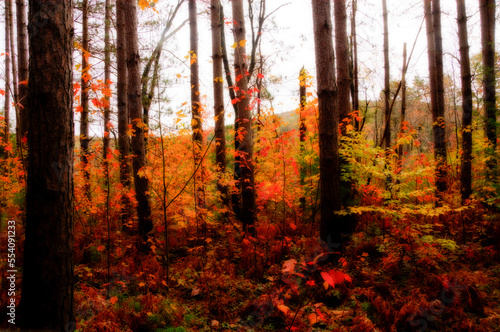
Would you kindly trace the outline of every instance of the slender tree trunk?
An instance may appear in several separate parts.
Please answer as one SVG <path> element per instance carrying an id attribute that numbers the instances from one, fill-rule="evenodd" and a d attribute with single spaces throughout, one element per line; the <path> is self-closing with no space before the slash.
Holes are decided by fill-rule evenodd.
<path id="1" fill-rule="evenodd" d="M 213 80 L 214 102 L 215 131 L 216 141 L 216 146 L 217 182 L 217 187 L 223 207 L 227 208 L 229 204 L 228 199 L 228 187 L 224 180 L 224 176 L 226 171 L 226 149 L 225 126 L 224 98 L 223 95 L 224 91 L 223 80 L 223 65 L 221 39 L 221 27 L 224 23 L 221 19 L 220 11 L 221 7 L 220 0 L 211 0 L 211 5 L 210 9 L 211 13 L 212 41 Z"/>
<path id="2" fill-rule="evenodd" d="M 307 131 L 305 115 L 305 109 L 307 105 L 307 100 L 306 79 L 307 73 L 303 66 L 299 75 L 300 86 L 299 90 L 300 100 L 300 112 L 299 119 L 300 123 L 299 130 L 300 153 L 302 158 L 304 157 L 305 149 L 305 142 Z M 303 162 L 300 169 L 300 184 L 303 190 L 304 190 L 307 168 Z M 302 213 L 306 212 L 305 211 L 305 207 L 306 201 L 304 191 L 299 200 Z"/>
<path id="3" fill-rule="evenodd" d="M 462 93 L 462 144 L 461 167 L 461 191 L 462 203 L 469 199 L 472 192 L 472 171 L 471 167 L 472 159 L 472 115 L 473 109 L 472 88 L 468 39 L 467 24 L 467 17 L 465 5 L 465 0 L 457 0 L 457 17 L 460 52 L 460 57 Z"/>
<path id="4" fill-rule="evenodd" d="M 355 129 L 360 132 L 361 128 L 361 124 L 358 118 L 360 117 L 359 100 L 359 92 L 358 69 L 358 65 L 357 42 L 356 21 L 357 5 L 357 0 L 352 0 L 352 10 L 351 31 L 351 35 L 352 41 L 351 45 L 352 49 L 351 53 L 352 55 L 352 87 L 351 91 L 352 97 L 353 111 L 357 113 L 357 117 L 355 120 Z"/>
<path id="5" fill-rule="evenodd" d="M 11 64 L 13 95 L 14 108 L 15 112 L 16 122 L 16 136 L 17 146 L 20 147 L 21 146 L 22 136 L 20 126 L 20 108 L 18 105 L 19 97 L 18 79 L 17 62 L 14 32 L 13 11 L 13 5 L 12 0 L 7 0 L 6 4 L 7 6 L 9 18 L 9 30 L 10 52 Z"/>
<path id="6" fill-rule="evenodd" d="M 153 228 L 151 217 L 151 209 L 148 195 L 149 187 L 149 181 L 147 177 L 139 175 L 139 171 L 145 166 L 146 162 L 143 119 L 141 97 L 140 58 L 138 44 L 138 35 L 137 2 L 134 0 L 118 0 L 124 1 L 125 17 L 127 18 L 126 31 L 127 64 L 128 82 L 128 105 L 132 127 L 134 133 L 132 137 L 132 150 L 133 154 L 132 159 L 133 173 L 135 188 L 135 194 L 138 204 L 137 211 L 139 222 L 139 234 L 143 241 L 147 240 L 148 234 Z"/>
<path id="7" fill-rule="evenodd" d="M 236 152 L 235 157 L 233 177 L 235 183 L 235 187 L 231 194 L 231 202 L 233 211 L 237 219 L 241 220 L 240 184 L 239 186 L 241 172 L 239 155 Z M 228 88 L 230 99 L 231 101 L 236 100 L 236 96 L 229 64 L 225 39 L 225 33 L 224 24 L 222 24 L 221 31 L 221 42 L 223 62 Z M 234 131 L 235 129 L 234 142 L 234 150 L 238 152 L 240 143 L 237 138 L 239 125 L 237 120 L 239 116 L 237 103 L 232 103 L 235 114 Z M 225 20 L 224 19 L 223 7 L 221 5 L 221 21 Z"/>
<path id="8" fill-rule="evenodd" d="M 487 176 L 490 181 L 497 182 L 498 177 L 497 170 L 496 148 L 497 146 L 497 120 L 495 70 L 495 0 L 480 0 L 479 4 L 481 23 L 482 55 L 484 76 L 483 74 L 483 96 L 486 119 L 485 132 L 490 145 L 489 150 L 490 157 L 487 163 L 488 171 Z"/>
<path id="9" fill-rule="evenodd" d="M 253 156 L 252 125 L 251 111 L 249 105 L 249 98 L 247 95 L 248 86 L 247 77 L 247 63 L 245 43 L 245 24 L 242 0 L 232 0 L 233 18 L 233 28 L 236 46 L 235 51 L 235 59 L 234 63 L 236 80 L 236 86 L 238 89 L 236 96 L 238 111 L 238 131 L 241 138 L 239 148 L 237 151 L 240 159 L 239 164 L 241 171 L 240 183 L 241 191 L 241 220 L 246 231 L 253 235 L 255 234 L 255 208 L 256 208 L 254 171 L 253 164 Z"/>
<path id="10" fill-rule="evenodd" d="M 350 95 L 351 79 L 349 71 L 349 48 L 347 34 L 347 23 L 346 0 L 335 0 L 334 3 L 335 31 L 335 42 L 337 71 L 337 85 L 338 89 L 337 102 L 337 106 L 339 114 L 339 120 L 342 124 L 341 126 L 342 134 L 346 135 L 346 126 L 350 111 Z"/>
<path id="11" fill-rule="evenodd" d="M 27 36 L 26 11 L 25 0 L 16 0 L 17 33 L 18 66 L 19 89 L 18 104 L 20 111 L 20 122 L 19 127 L 21 136 L 25 136 L 28 130 L 27 126 L 28 118 L 27 100 L 28 82 L 28 52 L 27 43 L 28 45 Z"/>
<path id="12" fill-rule="evenodd" d="M 110 90 L 111 80 L 111 44 L 110 40 L 111 26 L 111 0 L 105 0 L 105 24 L 104 47 L 104 61 L 105 69 L 104 67 L 105 83 L 106 87 Z M 107 163 L 108 155 L 110 152 L 110 130 L 111 126 L 110 119 L 110 114 L 111 110 L 110 105 L 110 97 L 106 95 L 106 106 L 104 109 L 104 126 L 103 149 L 103 159 L 106 165 Z"/>
<path id="13" fill-rule="evenodd" d="M 29 160 L 27 184 L 25 242 L 23 264 L 23 279 L 20 308 L 20 327 L 24 330 L 68 331 L 74 326 L 73 303 L 73 164 L 74 160 L 73 101 L 73 84 L 72 80 L 73 60 L 73 28 L 72 1 L 50 0 L 29 0 L 29 16 L 30 28 L 29 32 L 30 54 L 28 94 L 29 124 L 28 140 L 29 150 Z"/>
<path id="14" fill-rule="evenodd" d="M 117 52 L 117 93 L 118 115 L 118 148 L 120 153 L 119 157 L 120 167 L 120 182 L 124 189 L 129 190 L 131 184 L 130 150 L 130 142 L 128 133 L 129 117 L 129 113 L 127 105 L 127 80 L 126 45 L 125 26 L 127 22 L 125 15 L 124 0 L 116 0 L 116 26 L 117 34 L 116 38 Z M 121 218 L 124 225 L 129 220 L 132 207 L 128 196 L 124 194 L 121 198 Z"/>
<path id="15" fill-rule="evenodd" d="M 89 75 L 90 67 L 88 62 L 89 52 L 88 18 L 88 0 L 82 0 L 82 63 L 81 88 L 80 103 L 81 107 L 80 130 L 80 160 L 81 160 L 84 177 L 84 191 L 88 199 L 90 199 L 90 178 L 88 157 L 89 153 L 89 110 L 88 106 L 89 80 Z"/>
<path id="16" fill-rule="evenodd" d="M 335 30 L 336 61 L 337 65 L 337 85 L 338 89 L 337 100 L 337 107 L 339 114 L 339 122 L 341 122 L 341 132 L 343 136 L 347 134 L 347 126 L 350 122 L 349 115 L 351 111 L 350 99 L 351 87 L 351 83 L 349 55 L 349 46 L 347 32 L 347 23 L 346 0 L 335 0 L 334 4 Z M 352 189 L 352 184 L 350 180 L 341 180 L 341 191 L 342 203 L 344 207 L 351 205 L 353 200 Z M 340 157 L 339 161 L 341 166 L 348 163 L 344 158 Z"/>
<path id="17" fill-rule="evenodd" d="M 8 3 L 9 0 L 6 0 L 5 19 L 5 100 L 4 107 L 5 111 L 4 115 L 5 119 L 4 136 L 4 140 L 5 144 L 8 144 L 10 137 L 10 108 L 11 100 L 10 102 L 11 90 L 11 71 L 10 67 L 11 63 L 10 46 L 10 31 Z"/>
<path id="18" fill-rule="evenodd" d="M 389 53 L 388 20 L 388 14 L 387 9 L 386 0 L 382 0 L 383 8 L 383 14 L 384 36 L 384 74 L 384 102 L 385 128 L 383 134 L 384 147 L 388 150 L 391 146 L 391 133 L 390 110 L 390 70 Z"/>
<path id="19" fill-rule="evenodd" d="M 428 40 L 429 75 L 430 79 L 431 95 L 431 101 L 433 120 L 434 154 L 436 161 L 436 186 L 438 198 L 441 198 L 441 194 L 446 190 L 446 168 L 447 156 L 445 135 L 444 102 L 443 62 L 442 61 L 443 53 L 442 48 L 441 25 L 441 13 L 439 0 L 424 0 L 425 15 Z"/>
<path id="20" fill-rule="evenodd" d="M 313 19 L 317 78 L 317 85 L 319 120 L 320 175 L 320 189 L 321 203 L 320 212 L 321 216 L 320 231 L 320 238 L 329 250 L 338 251 L 341 247 L 341 223 L 335 212 L 341 210 L 340 183 L 339 146 L 338 128 L 339 114 L 336 106 L 337 90 L 335 82 L 335 61 L 332 34 L 331 9 L 330 0 L 311 0 L 313 12 Z"/>
<path id="21" fill-rule="evenodd" d="M 403 64 L 402 73 L 401 88 L 402 92 L 401 97 L 401 107 L 400 128 L 400 135 L 404 135 L 404 128 L 406 119 L 406 82 L 407 60 L 407 46 L 404 42 L 403 51 Z M 401 172 L 403 156 L 404 149 L 404 145 L 398 145 L 398 165 L 399 171 L 397 171 L 398 175 Z"/>
<path id="22" fill-rule="evenodd" d="M 203 143 L 202 121 L 201 108 L 199 85 L 198 43 L 197 12 L 196 0 L 189 0 L 188 6 L 189 8 L 190 42 L 190 46 L 191 94 L 191 101 L 192 119 L 191 123 L 193 132 L 192 134 L 195 169 L 200 162 L 202 162 L 201 158 Z M 198 209 L 205 207 L 204 200 L 203 171 L 203 167 L 200 167 L 194 177 L 195 201 L 197 212 L 197 218 L 199 213 Z"/>

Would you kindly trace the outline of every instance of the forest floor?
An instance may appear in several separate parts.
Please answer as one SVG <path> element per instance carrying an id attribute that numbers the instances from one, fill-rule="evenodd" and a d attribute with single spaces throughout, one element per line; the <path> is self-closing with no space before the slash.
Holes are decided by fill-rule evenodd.
<path id="1" fill-rule="evenodd" d="M 165 262 L 160 239 L 152 240 L 152 251 L 146 255 L 138 253 L 132 239 L 123 232 L 115 232 L 112 239 L 113 247 L 110 257 L 110 278 L 108 272 L 107 250 L 104 246 L 86 245 L 84 240 L 76 242 L 82 255 L 77 256 L 75 299 L 78 331 L 395 331 L 500 331 L 500 216 L 488 210 L 477 202 L 467 207 L 434 216 L 425 216 L 409 213 L 401 217 L 384 216 L 377 212 L 366 212 L 358 215 L 356 228 L 345 248 L 343 256 L 332 254 L 334 262 L 318 244 L 315 223 L 296 223 L 286 220 L 257 227 L 257 237 L 243 237 L 237 227 L 229 223 L 206 225 L 175 230 L 170 235 L 169 263 Z"/>

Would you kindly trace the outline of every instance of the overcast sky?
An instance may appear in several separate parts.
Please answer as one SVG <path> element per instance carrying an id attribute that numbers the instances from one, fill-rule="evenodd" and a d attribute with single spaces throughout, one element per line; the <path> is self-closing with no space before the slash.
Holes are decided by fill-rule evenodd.
<path id="1" fill-rule="evenodd" d="M 273 106 L 276 112 L 290 111 L 297 107 L 298 81 L 299 69 L 303 66 L 315 77 L 315 65 L 311 2 L 307 0 L 267 0 L 267 13 L 277 10 L 267 20 L 263 34 L 262 52 L 266 58 L 268 88 L 273 98 Z M 417 40 L 416 38 L 423 19 L 423 7 L 422 0 L 388 0 L 391 76 L 392 80 L 399 80 L 401 75 L 403 42 L 407 44 L 409 54 L 416 39 L 415 49 L 409 66 L 408 77 L 409 82 L 416 76 L 428 78 L 425 24 Z M 382 88 L 384 72 L 382 46 L 383 41 L 382 0 L 358 0 L 357 28 L 360 75 L 360 98 L 364 99 L 365 90 L 369 99 L 378 96 Z M 171 102 L 162 109 L 170 107 L 175 112 L 183 108 L 187 113 L 190 94 L 188 59 L 184 59 L 189 50 L 189 26 L 186 24 L 175 37 L 165 44 L 162 75 L 170 80 L 164 92 Z M 207 108 L 211 110 L 212 81 L 211 46 L 211 35 L 207 0 L 198 0 L 199 21 L 199 38 L 200 90 L 202 95 L 207 95 Z M 455 71 L 458 75 L 458 64 L 449 54 L 458 55 L 458 44 L 456 18 L 456 0 L 442 0 L 442 23 L 445 71 L 451 73 L 451 61 L 455 61 Z M 471 55 L 480 52 L 479 14 L 476 0 L 467 0 L 469 36 Z M 178 0 L 159 0 L 158 14 L 150 10 L 141 13 L 141 17 L 154 19 L 166 17 L 166 9 Z M 141 42 L 143 46 L 155 44 L 158 39 L 158 34 L 154 32 L 141 33 Z M 187 0 L 175 20 L 176 27 L 188 18 Z M 222 0 L 225 10 L 225 16 L 230 19 L 231 9 L 229 0 Z M 228 46 L 234 42 L 230 26 L 226 26 L 226 35 Z M 3 53 L 3 17 L 0 30 L 0 49 Z M 497 50 L 500 36 L 500 23 L 497 18 Z M 229 118 L 231 109 L 230 103 L 226 94 L 226 107 Z M 2 57 L 0 68 L 3 82 L 4 62 Z M 92 126 L 96 136 L 102 129 L 98 126 Z M 250 28 L 247 24 L 247 39 L 250 40 Z M 270 102 L 264 102 L 264 107 L 270 107 Z M 246 47 L 249 53 L 250 41 Z M 142 55 L 148 56 L 150 50 Z M 1 108 L 4 100 L 0 98 Z M 151 30 L 148 26 L 142 30 Z M 159 107 L 153 105 L 153 111 Z M 80 32 L 77 25 L 76 32 Z"/>

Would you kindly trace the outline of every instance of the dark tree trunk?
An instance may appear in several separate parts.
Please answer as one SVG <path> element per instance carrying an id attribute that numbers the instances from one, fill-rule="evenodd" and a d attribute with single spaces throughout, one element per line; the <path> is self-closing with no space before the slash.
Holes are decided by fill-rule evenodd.
<path id="1" fill-rule="evenodd" d="M 481 23 L 482 55 L 484 76 L 483 77 L 483 96 L 486 119 L 485 130 L 488 141 L 490 145 L 489 150 L 490 157 L 487 164 L 488 170 L 487 175 L 489 180 L 496 182 L 498 177 L 496 170 L 497 166 L 496 152 L 497 140 L 497 117 L 495 84 L 495 0 L 480 0 L 479 4 Z"/>
<path id="2" fill-rule="evenodd" d="M 471 178 L 472 174 L 471 170 L 472 154 L 472 117 L 473 107 L 470 64 L 467 25 L 467 17 L 465 5 L 465 0 L 457 0 L 457 15 L 460 55 L 462 93 L 462 144 L 461 167 L 461 195 L 463 204 L 469 198 L 472 192 Z"/>
<path id="3" fill-rule="evenodd" d="M 10 108 L 11 100 L 10 102 L 11 90 L 11 71 L 10 67 L 11 63 L 10 48 L 10 31 L 9 33 L 10 26 L 9 21 L 8 0 L 6 0 L 5 19 L 5 82 L 5 100 L 4 107 L 5 111 L 4 115 L 5 119 L 4 138 L 5 144 L 8 144 L 10 137 Z"/>
<path id="4" fill-rule="evenodd" d="M 320 238 L 329 250 L 338 251 L 341 247 L 341 224 L 339 218 L 335 213 L 341 209 L 340 185 L 339 146 L 338 128 L 339 114 L 336 106 L 337 92 L 334 63 L 335 61 L 332 34 L 331 9 L 330 0 L 311 0 L 313 12 L 313 18 L 317 80 L 318 107 L 319 113 L 319 136 L 320 158 L 320 185 L 321 203 L 320 212 L 321 216 L 320 231 Z"/>
<path id="5" fill-rule="evenodd" d="M 238 130 L 241 137 L 240 144 L 237 153 L 240 159 L 239 164 L 241 171 L 240 181 L 241 193 L 241 220 L 245 230 L 251 234 L 255 234 L 255 206 L 256 202 L 255 195 L 255 186 L 253 162 L 253 144 L 251 123 L 252 125 L 251 111 L 249 105 L 249 98 L 247 95 L 248 88 L 247 75 L 246 51 L 244 41 L 246 40 L 245 33 L 245 24 L 242 0 L 232 0 L 233 18 L 233 28 L 236 46 L 234 53 L 236 58 L 234 62 L 236 81 L 236 86 L 238 89 L 236 96 L 238 111 Z"/>
<path id="6" fill-rule="evenodd" d="M 424 0 L 425 15 L 428 41 L 429 72 L 431 92 L 431 101 L 433 121 L 434 155 L 437 163 L 436 170 L 436 186 L 438 198 L 441 198 L 441 193 L 445 191 L 447 186 L 446 181 L 446 170 L 447 154 L 445 134 L 444 105 L 443 59 L 441 28 L 441 13 L 439 0 Z"/>
<path id="7" fill-rule="evenodd" d="M 228 206 L 228 189 L 224 180 L 224 176 L 226 171 L 226 150 L 225 127 L 224 96 L 223 75 L 223 65 L 221 39 L 221 26 L 225 23 L 221 20 L 220 9 L 221 9 L 220 0 L 211 0 L 211 8 L 212 45 L 213 77 L 214 105 L 215 126 L 216 146 L 216 160 L 218 176 L 217 185 L 217 189 L 220 196 L 221 202 L 225 208 Z"/>
<path id="8" fill-rule="evenodd" d="M 300 87 L 299 91 L 300 101 L 300 112 L 299 119 L 300 123 L 299 130 L 299 140 L 301 157 L 304 158 L 305 148 L 305 142 L 307 130 L 306 123 L 305 114 L 305 109 L 307 105 L 306 77 L 307 73 L 303 66 L 299 75 Z M 300 183 L 303 190 L 305 185 L 306 172 L 306 168 L 303 162 L 300 169 Z M 306 200 L 304 195 L 302 195 L 299 200 L 302 213 L 305 213 L 305 208 Z"/>
<path id="9" fill-rule="evenodd" d="M 401 98 L 401 107 L 400 128 L 400 135 L 404 135 L 404 124 L 406 116 L 406 82 L 407 60 L 407 48 L 406 43 L 404 43 L 403 52 L 403 66 L 402 70 L 401 91 L 402 91 Z M 397 173 L 399 174 L 401 172 L 404 147 L 403 145 L 398 145 L 398 169 Z"/>
<path id="10" fill-rule="evenodd" d="M 351 46 L 352 68 L 352 76 L 351 89 L 352 99 L 353 111 L 356 112 L 358 117 L 360 116 L 359 101 L 359 92 L 358 69 L 358 65 L 357 42 L 356 21 L 357 5 L 357 0 L 352 0 L 352 8 L 351 31 Z M 361 131 L 361 124 L 359 120 L 355 117 L 355 128 L 357 131 Z"/>
<path id="11" fill-rule="evenodd" d="M 117 2 L 124 1 L 124 14 L 127 19 L 126 30 L 127 67 L 128 79 L 128 107 L 132 124 L 133 135 L 132 138 L 132 159 L 133 173 L 135 188 L 135 195 L 138 203 L 137 210 L 139 224 L 138 231 L 142 240 L 146 241 L 148 237 L 148 233 L 152 230 L 153 226 L 151 218 L 151 209 L 148 195 L 149 185 L 148 177 L 139 175 L 139 171 L 145 166 L 146 162 L 143 119 L 141 97 L 140 55 L 138 45 L 138 35 L 137 2 L 134 0 L 120 0 Z"/>
<path id="12" fill-rule="evenodd" d="M 89 153 L 89 110 L 88 106 L 89 84 L 89 72 L 90 68 L 87 60 L 89 55 L 88 15 L 88 0 L 82 0 L 82 61 L 81 90 L 80 101 L 81 107 L 80 130 L 80 160 L 81 160 L 84 177 L 84 191 L 88 199 L 90 199 L 90 178 L 88 157 Z"/>
<path id="13" fill-rule="evenodd" d="M 111 44 L 110 40 L 111 26 L 111 0 L 105 0 L 105 28 L 104 43 L 105 81 L 106 88 L 110 88 L 111 83 Z M 110 97 L 106 96 L 107 103 L 104 112 L 104 126 L 103 149 L 103 159 L 105 163 L 107 163 L 108 155 L 110 152 L 110 129 L 111 125 L 110 120 Z"/>
<path id="14" fill-rule="evenodd" d="M 20 126 L 20 108 L 18 104 L 19 99 L 18 97 L 19 95 L 18 80 L 17 61 L 15 43 L 14 25 L 13 18 L 13 5 L 12 0 L 6 0 L 6 9 L 8 12 L 9 33 L 10 49 L 11 68 L 12 80 L 12 87 L 14 107 L 15 112 L 16 124 L 16 139 L 18 147 L 22 146 L 21 145 L 22 137 Z"/>
<path id="15" fill-rule="evenodd" d="M 24 257 L 23 264 L 23 279 L 20 309 L 20 326 L 24 329 L 59 331 L 67 331 L 74 327 L 73 304 L 73 166 L 74 159 L 73 102 L 73 84 L 72 80 L 73 60 L 73 28 L 72 1 L 50 0 L 29 0 L 29 43 L 30 55 L 28 92 L 29 126 L 28 138 L 29 152 L 29 159 L 26 202 L 26 220 Z"/>
<path id="16" fill-rule="evenodd" d="M 342 124 L 342 134 L 345 135 L 347 122 L 350 111 L 350 97 L 351 79 L 349 71 L 349 47 L 347 33 L 347 25 L 346 0 L 334 0 L 334 7 L 335 29 L 335 42 L 337 70 L 337 84 L 338 90 L 337 101 L 339 116 L 339 120 Z"/>
<path id="17" fill-rule="evenodd" d="M 383 138 L 385 150 L 391 148 L 391 133 L 390 110 L 390 69 L 389 54 L 388 21 L 388 14 L 387 9 L 386 0 L 382 0 L 383 6 L 383 14 L 384 36 L 384 41 L 383 45 L 384 49 L 384 106 L 385 124 L 385 128 L 383 134 Z"/>
<path id="18" fill-rule="evenodd" d="M 237 219 L 241 221 L 241 214 L 240 189 L 239 182 L 241 173 L 240 164 L 240 159 L 237 153 L 235 155 L 233 178 L 235 181 L 235 187 L 231 195 L 231 199 L 232 209 Z M 236 100 L 236 96 L 234 91 L 234 87 L 228 59 L 227 50 L 225 39 L 225 30 L 224 28 L 225 24 L 222 24 L 221 31 L 221 42 L 223 62 L 228 88 L 230 99 L 231 101 Z M 235 114 L 234 131 L 235 129 L 234 142 L 234 150 L 238 152 L 240 143 L 237 138 L 238 130 L 239 125 L 237 120 L 239 115 L 238 110 L 238 103 L 232 103 Z M 221 10 L 220 12 L 221 18 L 222 23 L 224 19 L 223 7 L 221 5 Z"/>
<path id="19" fill-rule="evenodd" d="M 28 58 L 27 35 L 26 12 L 25 0 L 16 0 L 17 33 L 18 66 L 19 89 L 18 104 L 20 111 L 20 121 L 19 128 L 21 136 L 25 136 L 28 129 L 27 127 L 28 117 L 27 98 L 28 84 Z"/>
<path id="20" fill-rule="evenodd" d="M 190 49 L 190 64 L 191 78 L 190 82 L 191 86 L 191 101 L 192 119 L 191 124 L 193 133 L 192 134 L 195 168 L 201 162 L 203 142 L 202 120 L 201 109 L 199 85 L 198 43 L 197 12 L 196 0 L 189 0 Z M 203 167 L 200 167 L 194 176 L 195 202 L 198 216 L 198 208 L 204 208 L 205 205 L 203 179 Z"/>
<path id="21" fill-rule="evenodd" d="M 118 149 L 120 153 L 119 157 L 120 167 L 120 183 L 126 190 L 130 188 L 131 184 L 131 180 L 130 176 L 131 172 L 130 161 L 130 141 L 128 133 L 129 115 L 127 104 L 127 80 L 126 45 L 125 26 L 127 23 L 125 15 L 124 0 L 116 0 L 116 23 L 117 35 L 116 39 L 117 49 L 117 92 L 118 114 Z M 121 202 L 121 213 L 122 223 L 125 224 L 130 217 L 132 207 L 127 195 L 122 195 Z"/>

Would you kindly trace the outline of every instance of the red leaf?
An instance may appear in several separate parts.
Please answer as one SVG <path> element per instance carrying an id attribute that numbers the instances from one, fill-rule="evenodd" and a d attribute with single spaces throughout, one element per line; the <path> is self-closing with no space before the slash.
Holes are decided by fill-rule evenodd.
<path id="1" fill-rule="evenodd" d="M 283 267 L 282 272 L 285 273 L 287 272 L 292 273 L 294 272 L 295 264 L 296 266 L 297 262 L 295 259 L 291 259 L 289 260 L 288 260 L 283 263 Z"/>
<path id="2" fill-rule="evenodd" d="M 111 304 L 115 304 L 118 300 L 118 298 L 119 297 L 115 296 L 111 298 L 110 297 L 110 302 Z"/>

